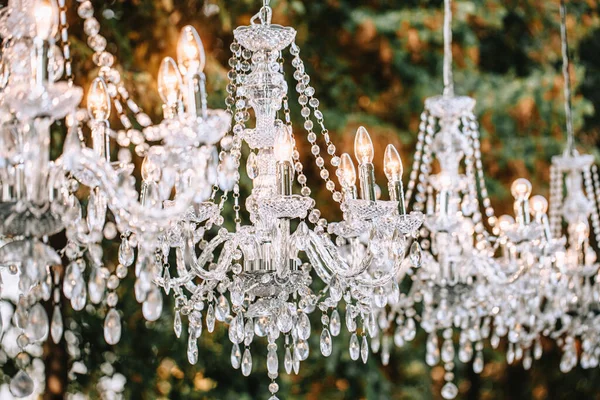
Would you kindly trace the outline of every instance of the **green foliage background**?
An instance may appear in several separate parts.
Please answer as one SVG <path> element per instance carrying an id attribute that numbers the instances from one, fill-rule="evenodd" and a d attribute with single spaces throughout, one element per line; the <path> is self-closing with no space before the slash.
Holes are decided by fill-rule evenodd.
<path id="1" fill-rule="evenodd" d="M 389 141 L 399 147 L 407 169 L 410 164 L 424 98 L 441 93 L 443 0 L 272 0 L 275 23 L 294 26 L 298 31 L 298 42 L 328 126 L 340 151 L 350 151 L 356 126 L 364 124 L 372 135 L 379 156 Z M 518 175 L 532 179 L 536 192 L 547 195 L 550 157 L 562 151 L 565 138 L 557 0 L 456 0 L 454 6 L 454 34 L 455 84 L 457 94 L 474 96 L 483 137 L 482 146 L 490 191 L 499 212 L 508 212 L 508 183 Z M 124 335 L 119 346 L 107 346 L 102 339 L 102 310 L 72 316 L 72 328 L 85 340 L 83 358 L 90 372 L 69 385 L 69 391 L 79 390 L 98 398 L 95 387 L 103 361 L 114 360 L 114 369 L 127 377 L 125 399 L 266 399 L 268 381 L 264 364 L 266 349 L 254 346 L 254 372 L 248 379 L 230 367 L 230 345 L 223 327 L 211 336 L 205 332 L 200 341 L 200 362 L 191 367 L 186 360 L 186 339 L 176 340 L 172 327 L 171 304 L 166 304 L 161 321 L 145 323 L 130 286 L 120 287 L 120 307 L 124 312 Z M 93 0 L 98 19 L 136 100 L 157 121 L 161 110 L 154 77 L 163 56 L 175 56 L 175 45 L 179 29 L 188 23 L 198 28 L 208 54 L 207 72 L 211 107 L 224 108 L 227 63 L 233 28 L 249 21 L 260 5 L 260 0 L 204 0 L 221 8 L 219 13 L 207 17 L 203 0 Z M 443 373 L 440 367 L 431 369 L 424 364 L 424 336 L 418 335 L 414 342 L 394 351 L 389 366 L 384 368 L 373 355 L 367 365 L 349 361 L 346 336 L 335 341 L 334 354 L 325 360 L 318 353 L 318 334 L 313 334 L 310 359 L 302 364 L 300 376 L 280 375 L 281 399 L 438 399 Z M 600 399 L 600 377 L 598 371 L 576 370 L 565 376 L 558 371 L 559 353 L 548 340 L 543 359 L 527 372 L 520 365 L 506 366 L 502 352 L 485 351 L 486 367 L 480 378 L 472 373 L 469 365 L 457 365 L 460 399 Z M 599 154 L 600 122 L 600 9 L 596 0 L 569 1 L 568 29 L 573 56 L 574 112 L 580 150 Z M 74 37 L 81 37 L 82 24 L 73 11 L 71 21 L 77 83 L 85 87 L 95 75 L 90 50 Z M 319 207 L 328 215 L 333 205 L 326 192 L 317 192 Z M 315 169 L 309 179 L 317 189 Z M 297 103 L 294 116 L 300 121 Z"/>

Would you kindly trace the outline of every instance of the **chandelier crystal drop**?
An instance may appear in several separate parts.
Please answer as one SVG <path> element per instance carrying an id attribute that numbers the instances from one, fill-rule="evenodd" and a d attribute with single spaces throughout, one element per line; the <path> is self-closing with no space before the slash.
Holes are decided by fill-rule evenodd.
<path id="1" fill-rule="evenodd" d="M 444 93 L 426 99 L 405 194 L 403 159 L 392 144 L 379 155 L 366 128 L 358 127 L 352 151 L 340 152 L 325 125 L 324 115 L 296 43 L 296 29 L 271 23 L 273 12 L 266 0 L 249 25 L 234 29 L 224 111 L 209 109 L 205 75 L 206 53 L 198 32 L 189 25 L 182 29 L 173 54 L 162 61 L 156 78 L 164 116 L 155 125 L 131 97 L 89 0 L 76 3 L 98 74 L 85 92 L 74 83 L 65 0 L 11 0 L 0 12 L 0 32 L 3 42 L 0 74 L 0 271 L 6 279 L 3 295 L 14 303 L 14 314 L 0 332 L 14 332 L 16 350 L 13 355 L 18 369 L 8 387 L 15 397 L 27 397 L 34 392 L 30 346 L 39 346 L 50 337 L 57 344 L 69 330 L 61 313 L 63 295 L 77 312 L 93 304 L 104 319 L 105 342 L 117 346 L 123 332 L 116 288 L 129 274 L 134 280 L 134 294 L 147 321 L 160 319 L 165 295 L 174 297 L 173 329 L 176 337 L 187 341 L 187 359 L 195 365 L 203 354 L 198 341 L 203 332 L 214 333 L 218 321 L 226 326 L 232 366 L 247 377 L 258 363 L 258 341 L 267 345 L 262 355 L 270 380 L 270 400 L 277 400 L 279 372 L 297 373 L 310 352 L 311 335 L 317 331 L 320 354 L 330 358 L 343 328 L 349 332 L 347 347 L 350 359 L 367 363 L 371 350 L 387 365 L 393 348 L 414 340 L 420 327 L 427 334 L 425 360 L 428 365 L 444 364 L 443 399 L 454 399 L 460 392 L 453 379 L 456 362 L 471 363 L 476 375 L 484 371 L 483 347 L 506 341 L 508 363 L 520 361 L 527 370 L 543 353 L 542 339 L 554 339 L 563 350 L 560 371 L 599 366 L 600 294 L 598 251 L 600 240 L 600 180 L 593 156 L 577 152 L 571 113 L 571 95 L 564 1 L 560 8 L 567 139 L 566 151 L 552 159 L 549 200 L 535 194 L 531 183 L 520 177 L 511 186 L 514 214 L 497 216 L 486 187 L 474 98 L 455 95 L 452 74 L 452 2 L 444 0 Z M 305 173 L 304 148 L 308 148 L 324 187 L 339 206 L 341 220 L 335 221 L 318 208 Z M 373 159 L 382 156 L 389 200 L 381 200 Z M 105 260 L 102 241 L 115 241 L 120 239 L 115 268 Z M 51 159 L 51 132 L 63 130 L 63 153 Z M 67 244 L 58 252 L 49 241 L 63 231 Z M 292 125 L 291 109 L 297 102 L 303 126 Z M 252 182 L 248 196 L 240 185 L 241 179 Z M 77 354 L 77 339 L 69 341 L 69 354 Z M 103 377 L 105 385 L 123 377 Z"/>

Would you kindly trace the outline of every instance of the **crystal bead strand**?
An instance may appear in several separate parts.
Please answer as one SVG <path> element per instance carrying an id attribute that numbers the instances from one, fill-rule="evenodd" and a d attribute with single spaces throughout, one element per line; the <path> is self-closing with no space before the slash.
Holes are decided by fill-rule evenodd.
<path id="1" fill-rule="evenodd" d="M 420 117 L 421 121 L 419 125 L 419 130 L 413 162 L 409 180 L 405 197 L 406 204 L 409 204 L 411 200 L 413 191 L 416 185 L 419 171 L 419 167 L 421 162 L 425 136 L 425 134 L 427 127 L 428 115 L 427 110 L 423 110 Z"/>
<path id="2" fill-rule="evenodd" d="M 320 170 L 320 177 L 325 183 L 326 189 L 330 191 L 334 200 L 338 203 L 342 201 L 342 194 L 336 188 L 335 182 L 330 179 L 329 172 L 325 167 L 324 161 L 320 154 L 320 148 L 316 141 L 316 135 L 313 131 L 314 124 L 310 117 L 311 112 L 307 104 L 313 109 L 313 113 L 321 129 L 321 133 L 327 146 L 327 153 L 331 156 L 330 163 L 336 169 L 340 164 L 340 159 L 336 154 L 336 147 L 331 141 L 329 133 L 324 124 L 324 120 L 322 112 L 318 108 L 320 103 L 318 99 L 314 97 L 315 91 L 313 87 L 309 85 L 310 80 L 309 76 L 305 72 L 304 64 L 299 55 L 301 51 L 295 42 L 290 46 L 290 52 L 294 57 L 292 64 L 296 69 L 294 76 L 297 82 L 296 90 L 299 94 L 299 103 L 302 108 L 301 112 L 305 120 L 304 127 L 308 133 L 308 140 L 312 145 L 311 152 L 315 158 L 316 165 Z"/>
<path id="3" fill-rule="evenodd" d="M 598 211 L 598 207 L 596 202 L 592 172 L 591 168 L 586 168 L 583 173 L 584 177 L 585 191 L 589 202 L 593 205 L 591 215 L 590 214 L 594 234 L 595 234 L 597 243 L 600 236 L 600 223 Z M 595 177 L 597 178 L 597 173 Z"/>
<path id="4" fill-rule="evenodd" d="M 553 237 L 557 238 L 561 236 L 562 224 L 561 215 L 563 191 L 562 180 L 562 172 L 556 166 L 552 165 L 550 168 L 550 210 L 549 215 L 551 230 Z"/>
<path id="5" fill-rule="evenodd" d="M 419 167 L 419 175 L 418 179 L 419 181 L 416 187 L 417 193 L 415 197 L 415 203 L 413 207 L 415 211 L 423 211 L 425 203 L 427 199 L 426 192 L 427 188 L 424 183 L 428 181 L 428 178 L 431 171 L 431 164 L 433 160 L 431 145 L 433 141 L 433 137 L 435 133 L 435 117 L 429 114 L 428 123 L 424 140 L 423 153 L 422 162 Z"/>
<path id="6" fill-rule="evenodd" d="M 455 351 L 452 339 L 452 328 L 446 328 L 443 332 L 444 341 L 442 345 L 441 356 L 442 361 L 444 364 L 444 379 L 445 383 L 441 390 L 441 394 L 444 399 L 454 399 L 458 393 L 458 389 L 453 382 L 454 378 L 454 361 Z"/>
<path id="7" fill-rule="evenodd" d="M 478 183 L 482 199 L 482 202 L 489 226 L 493 228 L 496 226 L 497 219 L 495 215 L 495 211 L 492 205 L 486 185 L 484 172 L 481 153 L 480 134 L 477 120 L 474 114 L 470 113 L 467 118 L 469 128 L 473 139 L 475 150 L 474 154 L 475 158 L 475 165 L 477 173 Z"/>
<path id="8" fill-rule="evenodd" d="M 593 179 L 593 187 L 595 191 L 595 201 L 596 199 L 595 207 L 592 213 L 592 221 L 595 232 L 596 243 L 600 248 L 600 217 L 599 213 L 600 207 L 600 179 L 597 165 L 593 165 L 591 170 Z"/>
<path id="9" fill-rule="evenodd" d="M 474 230 L 477 235 L 477 239 L 480 240 L 484 230 L 477 191 L 474 161 L 474 154 L 467 154 L 464 159 L 465 165 L 465 173 L 467 177 L 467 182 L 468 198 L 475 204 L 467 204 L 471 209 L 466 211 L 473 213 L 471 215 L 471 220 L 475 223 Z M 476 144 L 473 137 L 468 132 L 466 132 L 469 142 L 469 146 L 477 152 Z"/>
<path id="10" fill-rule="evenodd" d="M 64 60 L 64 66 L 65 76 L 69 85 L 73 85 L 72 57 L 71 58 L 70 44 L 68 32 L 69 25 L 67 19 L 67 11 L 66 0 L 58 0 L 59 14 L 59 28 L 58 28 L 62 49 Z"/>
<path id="11" fill-rule="evenodd" d="M 60 306 L 60 272 L 57 267 L 52 268 L 53 284 L 53 304 L 54 304 L 52 317 L 50 327 L 50 335 L 54 343 L 57 344 L 59 343 L 63 335 L 64 331 L 64 325 L 61 311 Z"/>

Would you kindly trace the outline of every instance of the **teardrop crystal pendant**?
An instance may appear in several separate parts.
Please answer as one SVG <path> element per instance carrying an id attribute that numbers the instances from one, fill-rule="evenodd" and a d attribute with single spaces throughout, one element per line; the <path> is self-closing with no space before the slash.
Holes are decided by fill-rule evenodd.
<path id="1" fill-rule="evenodd" d="M 151 290 L 149 291 L 145 300 L 142 305 L 142 311 L 144 318 L 148 321 L 156 321 L 160 316 L 162 312 L 163 306 L 163 298 L 159 288 L 153 285 Z"/>
<path id="2" fill-rule="evenodd" d="M 320 339 L 320 349 L 323 356 L 327 357 L 331 355 L 332 351 L 332 339 L 329 330 L 326 328 L 324 328 L 321 334 Z"/>
<path id="3" fill-rule="evenodd" d="M 120 340 L 121 334 L 121 320 L 119 314 L 114 308 L 110 309 L 105 318 L 104 327 L 104 336 L 107 344 L 113 345 L 117 344 Z"/>
<path id="4" fill-rule="evenodd" d="M 207 311 L 206 316 L 206 326 L 209 333 L 211 333 L 214 331 L 216 316 L 215 318 L 215 314 L 214 305 L 210 304 Z"/>
<path id="5" fill-rule="evenodd" d="M 479 374 L 483 371 L 484 365 L 483 353 L 480 351 L 478 351 L 473 361 L 473 369 L 474 373 Z"/>
<path id="6" fill-rule="evenodd" d="M 218 300 L 217 306 L 216 309 L 215 316 L 218 321 L 223 322 L 226 320 L 229 315 L 230 311 L 230 307 L 229 303 L 227 299 L 224 295 L 221 295 Z"/>
<path id="7" fill-rule="evenodd" d="M 276 375 L 278 374 L 279 362 L 277 354 L 276 349 L 271 349 L 268 351 L 267 360 L 267 370 L 270 376 L 272 375 Z"/>
<path id="8" fill-rule="evenodd" d="M 369 352 L 368 341 L 366 336 L 364 334 L 362 338 L 361 351 L 361 358 L 364 364 L 365 363 L 366 365 L 368 358 Z"/>
<path id="9" fill-rule="evenodd" d="M 289 346 L 287 346 L 285 351 L 284 362 L 284 367 L 286 371 L 287 375 L 292 373 L 293 365 L 293 360 L 292 353 Z"/>
<path id="10" fill-rule="evenodd" d="M 305 313 L 300 313 L 298 317 L 297 326 L 297 330 L 298 336 L 300 339 L 307 340 L 310 336 L 311 330 L 311 326 L 310 321 L 308 317 Z"/>
<path id="11" fill-rule="evenodd" d="M 241 365 L 241 360 L 242 356 L 240 348 L 238 344 L 234 343 L 232 347 L 231 356 L 230 358 L 232 366 L 235 369 L 239 369 Z"/>
<path id="12" fill-rule="evenodd" d="M 442 387 L 441 394 L 443 398 L 447 400 L 451 400 L 455 398 L 458 394 L 458 389 L 456 385 L 452 382 L 446 382 L 446 384 Z"/>
<path id="13" fill-rule="evenodd" d="M 350 340 L 349 349 L 349 353 L 352 360 L 354 361 L 358 360 L 358 359 L 360 355 L 360 345 L 357 334 L 353 333 Z"/>
<path id="14" fill-rule="evenodd" d="M 28 317 L 27 325 L 25 331 L 28 337 L 32 342 L 36 342 L 42 340 L 47 336 L 49 329 L 49 323 L 47 314 L 43 306 L 39 302 L 30 309 Z"/>
<path id="15" fill-rule="evenodd" d="M 197 340 L 195 334 L 191 333 L 194 331 L 191 331 L 188 338 L 188 343 L 187 354 L 188 360 L 191 365 L 195 365 L 198 361 L 198 353 Z"/>
<path id="16" fill-rule="evenodd" d="M 51 336 L 54 343 L 57 344 L 59 343 L 62 337 L 64 330 L 63 320 L 60 309 L 57 304 L 54 308 L 53 313 L 50 330 Z"/>
<path id="17" fill-rule="evenodd" d="M 337 337 L 340 333 L 341 329 L 341 320 L 340 315 L 337 309 L 334 309 L 334 310 L 331 315 L 329 326 L 329 328 L 330 332 L 333 337 Z"/>
<path id="18" fill-rule="evenodd" d="M 118 258 L 120 263 L 126 267 L 132 266 L 134 259 L 134 253 L 133 249 L 130 244 L 128 239 L 123 239 L 119 248 Z"/>
<path id="19" fill-rule="evenodd" d="M 248 376 L 251 374 L 252 370 L 252 358 L 250 350 L 246 348 L 243 355 L 241 363 L 241 369 L 242 373 L 244 376 Z"/>
<path id="20" fill-rule="evenodd" d="M 34 390 L 34 382 L 26 372 L 22 370 L 18 370 L 20 371 L 11 379 L 9 387 L 10 391 L 12 395 L 18 398 L 23 398 L 28 396 L 32 394 Z"/>
<path id="21" fill-rule="evenodd" d="M 411 246 L 410 253 L 410 258 L 411 262 L 415 268 L 419 268 L 421 266 L 422 260 L 422 255 L 421 248 L 418 242 L 415 241 Z"/>
<path id="22" fill-rule="evenodd" d="M 177 338 L 180 338 L 182 331 L 182 325 L 181 316 L 179 311 L 176 311 L 174 319 L 174 324 L 173 326 L 175 334 Z"/>

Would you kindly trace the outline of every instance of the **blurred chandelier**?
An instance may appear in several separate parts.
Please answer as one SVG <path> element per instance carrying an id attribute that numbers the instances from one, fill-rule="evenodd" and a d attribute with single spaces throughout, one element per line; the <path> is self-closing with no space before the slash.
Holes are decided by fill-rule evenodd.
<path id="1" fill-rule="evenodd" d="M 280 354 L 287 373 L 296 372 L 309 353 L 310 313 L 321 310 L 320 352 L 326 357 L 332 354 L 333 338 L 340 334 L 344 311 L 351 359 L 367 362 L 370 347 L 389 362 L 391 342 L 401 346 L 415 337 L 418 322 L 427 334 L 426 362 L 433 366 L 442 360 L 446 373 L 441 395 L 448 400 L 458 395 L 453 373 L 455 360 L 473 363 L 474 373 L 482 372 L 484 340 L 496 348 L 506 335 L 508 361 L 522 360 L 525 369 L 542 355 L 541 337 L 552 337 L 565 349 L 560 368 L 566 373 L 580 362 L 583 368 L 596 367 L 600 356 L 600 288 L 596 247 L 600 241 L 600 181 L 593 157 L 576 152 L 571 114 L 569 65 L 564 3 L 560 2 L 568 141 L 565 153 L 552 159 L 550 201 L 532 194 L 531 182 L 519 178 L 512 186 L 515 216 L 496 217 L 485 184 L 474 98 L 455 96 L 452 79 L 451 0 L 445 0 L 443 94 L 426 100 L 406 196 L 402 184 L 403 166 L 397 150 L 389 144 L 383 156 L 390 200 L 379 200 L 374 174 L 374 148 L 366 128 L 357 129 L 353 157 L 339 153 L 329 134 L 295 40 L 296 30 L 271 23 L 272 11 L 267 0 L 248 25 L 235 29 L 225 110 L 210 110 L 207 105 L 204 47 L 193 27 L 184 26 L 177 44 L 177 60 L 165 57 L 159 69 L 158 88 L 163 104 L 163 120 L 155 125 L 132 99 L 109 52 L 90 1 L 79 1 L 78 9 L 98 73 L 87 94 L 87 109 L 78 109 L 84 91 L 73 83 L 65 0 L 12 0 L 0 13 L 0 34 L 3 39 L 0 93 L 0 266 L 18 277 L 16 305 L 10 328 L 16 331 L 18 373 L 11 379 L 10 390 L 17 398 L 31 394 L 35 385 L 26 371 L 31 363 L 27 348 L 49 337 L 60 342 L 65 328 L 60 310 L 61 292 L 75 310 L 82 310 L 89 301 L 105 310 L 104 336 L 108 344 L 119 343 L 121 326 L 116 290 L 132 265 L 135 271 L 135 295 L 147 320 L 158 320 L 164 307 L 161 288 L 175 299 L 174 333 L 180 337 L 187 318 L 188 360 L 194 365 L 199 358 L 198 341 L 204 326 L 211 333 L 217 321 L 228 323 L 232 365 L 248 377 L 254 364 L 250 347 L 261 337 L 266 337 L 270 400 L 276 400 Z M 330 223 L 315 205 L 297 146 L 305 137 L 322 180 L 342 212 L 343 220 Z M 289 48 L 303 129 L 292 126 L 284 57 Z M 103 265 L 102 239 L 114 240 L 120 231 L 119 263 L 113 271 Z M 50 156 L 51 131 L 66 125 L 63 153 L 53 161 Z M 50 237 L 64 230 L 68 242 L 61 253 L 48 244 Z M 244 172 L 252 182 L 251 193 L 245 197 L 239 185 Z M 42 303 L 51 299 L 55 306 L 50 319 Z M 241 160 L 245 143 L 249 150 L 243 173 Z M 327 164 L 335 169 L 339 187 L 331 177 Z M 411 288 L 400 292 L 406 275 Z M 233 218 L 226 216 L 231 202 Z M 453 341 L 456 329 L 458 352 Z"/>

